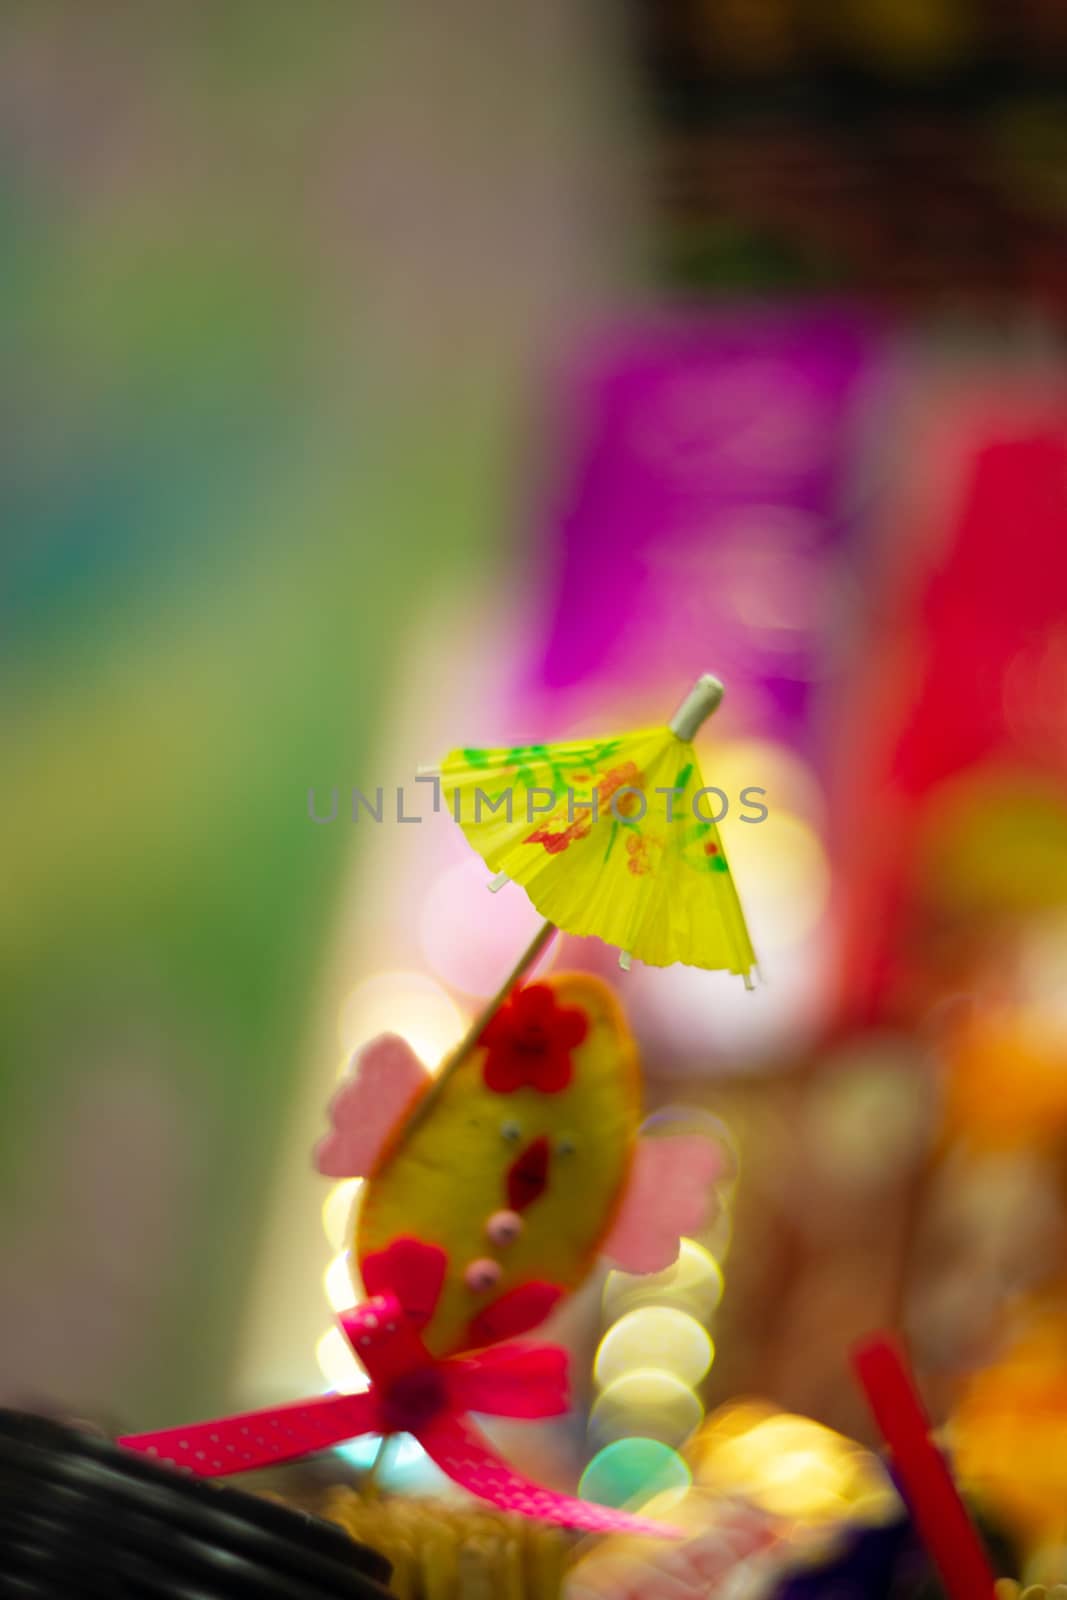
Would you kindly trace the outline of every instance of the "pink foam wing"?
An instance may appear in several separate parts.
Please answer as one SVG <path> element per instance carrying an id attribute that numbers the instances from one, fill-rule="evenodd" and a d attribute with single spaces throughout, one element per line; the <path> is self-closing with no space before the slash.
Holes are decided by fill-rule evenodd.
<path id="1" fill-rule="evenodd" d="M 387 1140 L 428 1082 L 430 1077 L 409 1044 L 397 1035 L 383 1034 L 371 1042 L 354 1056 L 345 1078 L 330 1102 L 331 1131 L 316 1146 L 314 1161 L 318 1172 L 337 1178 L 367 1176 L 372 1171 Z"/>
<path id="2" fill-rule="evenodd" d="M 619 1213 L 602 1250 L 617 1266 L 630 1273 L 658 1272 L 670 1266 L 677 1259 L 680 1237 L 698 1231 L 708 1220 L 712 1185 L 724 1165 L 717 1145 L 701 1135 L 686 1134 L 638 1141 L 628 1185 Z"/>

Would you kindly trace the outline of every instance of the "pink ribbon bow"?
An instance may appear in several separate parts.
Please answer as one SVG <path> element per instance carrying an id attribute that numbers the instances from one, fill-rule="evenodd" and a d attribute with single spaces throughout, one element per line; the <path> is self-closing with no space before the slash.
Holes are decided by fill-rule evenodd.
<path id="1" fill-rule="evenodd" d="M 476 1495 L 505 1510 L 583 1530 L 604 1533 L 626 1532 L 678 1538 L 680 1531 L 652 1521 L 551 1491 L 511 1470 L 466 1413 L 470 1411 L 530 1420 L 559 1415 L 567 1410 L 566 1354 L 556 1346 L 512 1343 L 467 1356 L 437 1360 L 431 1357 L 394 1294 L 378 1294 L 337 1319 L 372 1382 L 364 1393 L 331 1395 L 199 1424 L 121 1438 L 118 1443 L 209 1478 L 280 1463 L 334 1446 L 359 1434 L 409 1432 L 449 1477 Z"/>

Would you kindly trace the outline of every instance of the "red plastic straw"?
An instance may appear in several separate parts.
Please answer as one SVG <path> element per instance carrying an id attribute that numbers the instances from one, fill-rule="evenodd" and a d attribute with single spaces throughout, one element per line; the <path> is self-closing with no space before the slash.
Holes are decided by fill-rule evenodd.
<path id="1" fill-rule="evenodd" d="M 952 1600 L 995 1600 L 995 1579 L 984 1550 L 939 1450 L 930 1438 L 930 1424 L 902 1350 L 890 1336 L 880 1332 L 853 1349 L 852 1362 L 879 1429 L 889 1449 L 916 1528 Z"/>

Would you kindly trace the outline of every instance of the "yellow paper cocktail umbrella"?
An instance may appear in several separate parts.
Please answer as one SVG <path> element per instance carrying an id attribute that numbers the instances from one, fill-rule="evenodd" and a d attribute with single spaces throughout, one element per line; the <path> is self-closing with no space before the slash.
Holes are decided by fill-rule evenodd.
<path id="1" fill-rule="evenodd" d="M 723 846 L 705 798 L 718 790 L 705 789 L 692 738 L 723 699 L 723 685 L 705 671 L 665 726 L 564 744 L 527 744 L 496 750 L 467 747 L 451 752 L 439 768 L 422 768 L 420 776 L 438 776 L 452 815 L 496 877 L 491 889 L 513 880 L 523 886 L 545 921 L 506 978 L 445 1062 L 411 1116 L 412 1127 L 433 1111 L 454 1074 L 476 1047 L 493 1017 L 559 930 L 600 939 L 619 948 L 619 963 L 627 969 L 633 956 L 653 967 L 677 962 L 737 974 L 751 990 L 755 956 Z"/>
<path id="2" fill-rule="evenodd" d="M 546 920 L 503 983 L 446 1061 L 412 1115 L 413 1126 L 430 1113 L 454 1072 L 477 1046 L 489 1021 L 559 930 L 598 938 L 620 949 L 620 964 L 628 969 L 632 957 L 657 967 L 680 963 L 738 974 L 751 989 L 756 960 L 720 836 L 711 816 L 704 785 L 691 739 L 723 698 L 723 684 L 707 673 L 698 680 L 667 725 L 603 739 L 496 749 L 465 747 L 451 753 L 439 769 L 423 768 L 420 776 L 437 775 L 450 809 L 469 841 L 497 876 L 491 888 L 517 881 Z"/>
<path id="3" fill-rule="evenodd" d="M 581 936 L 594 936 L 620 949 L 624 967 L 632 957 L 655 967 L 681 963 L 738 974 L 750 985 L 755 958 L 736 889 L 714 820 L 713 790 L 705 790 L 692 740 L 698 728 L 722 700 L 723 686 L 709 674 L 699 679 L 668 725 L 602 739 L 498 749 L 463 748 L 448 755 L 439 772 L 448 806 L 468 839 L 502 883 L 514 880 L 553 927 Z"/>

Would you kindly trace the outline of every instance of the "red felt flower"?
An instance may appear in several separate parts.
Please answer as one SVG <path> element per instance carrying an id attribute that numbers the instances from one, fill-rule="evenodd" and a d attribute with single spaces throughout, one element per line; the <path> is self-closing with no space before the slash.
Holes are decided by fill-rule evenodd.
<path id="1" fill-rule="evenodd" d="M 584 1039 L 588 1031 L 588 1018 L 580 1008 L 557 1005 L 553 990 L 546 984 L 537 983 L 518 989 L 492 1017 L 478 1040 L 489 1052 L 484 1068 L 484 1083 L 493 1092 L 507 1095 L 527 1086 L 547 1095 L 566 1089 L 573 1075 L 571 1053 Z"/>

